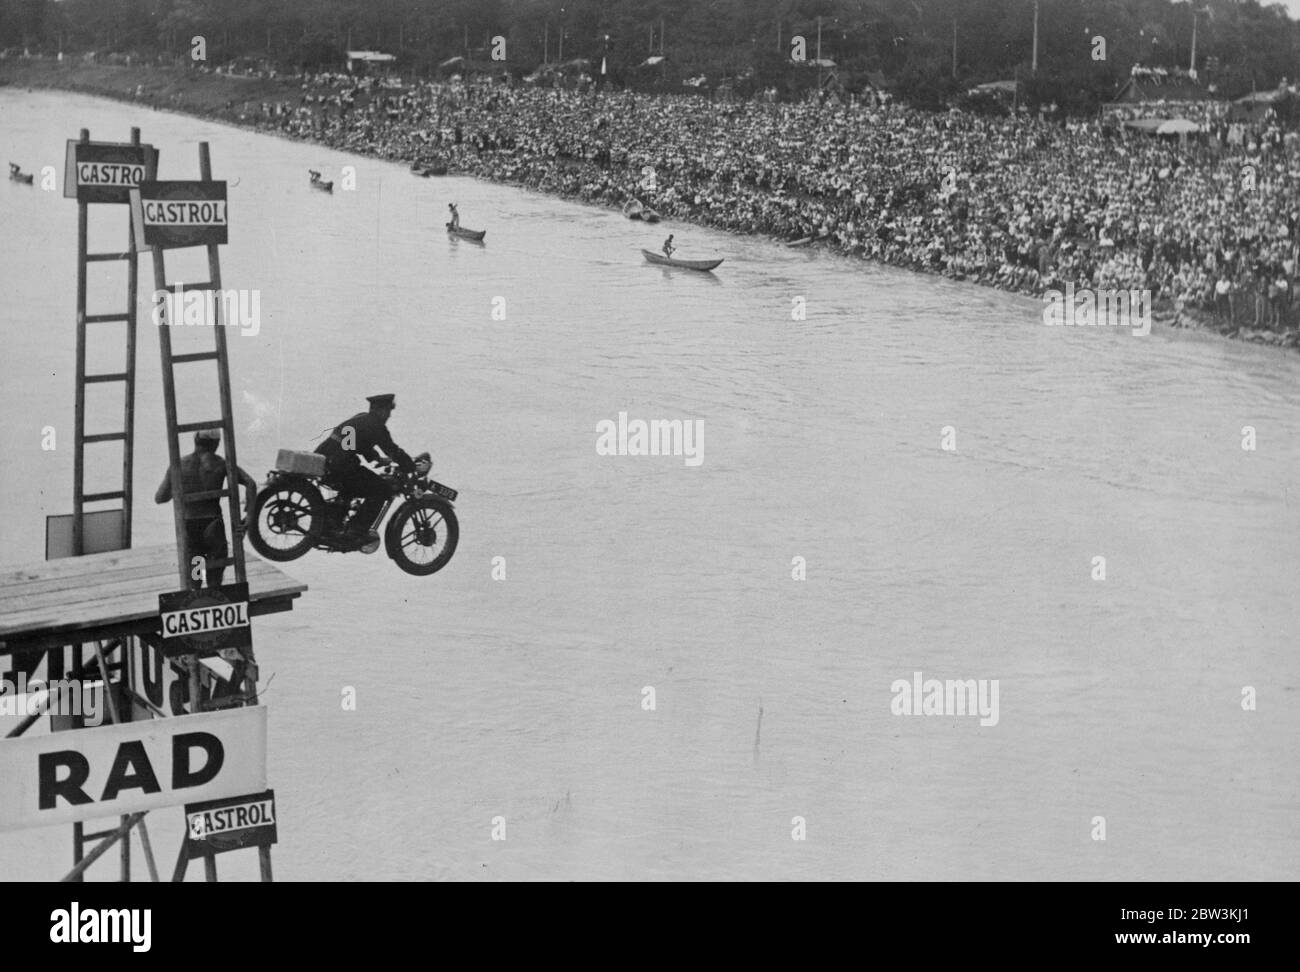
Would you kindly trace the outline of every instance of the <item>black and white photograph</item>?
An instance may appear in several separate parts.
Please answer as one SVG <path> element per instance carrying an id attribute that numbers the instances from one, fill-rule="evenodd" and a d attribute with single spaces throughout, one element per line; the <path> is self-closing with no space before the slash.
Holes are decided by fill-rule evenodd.
<path id="1" fill-rule="evenodd" d="M 0 883 L 678 882 L 1267 884 L 1300 877 L 1300 299 L 1300 0 L 95 0 L 0 0 L 0 520 Z M 1109 943 L 1250 944 L 1250 920 L 1234 896 L 1163 893 L 1108 910 L 1087 931 Z M 42 941 L 143 943 L 143 934 L 64 894 Z"/>

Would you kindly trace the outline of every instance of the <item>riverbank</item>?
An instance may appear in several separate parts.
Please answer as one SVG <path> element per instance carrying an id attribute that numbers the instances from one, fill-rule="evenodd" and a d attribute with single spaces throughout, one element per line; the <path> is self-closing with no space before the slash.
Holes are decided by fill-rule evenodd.
<path id="1" fill-rule="evenodd" d="M 197 116 L 392 161 L 408 161 L 400 148 L 351 141 L 341 145 L 327 137 L 314 137 L 310 131 L 290 131 L 276 121 L 281 115 L 280 107 L 300 106 L 309 101 L 301 79 L 230 75 L 177 67 L 112 65 L 45 59 L 9 59 L 0 62 L 0 85 L 72 91 Z M 451 172 L 491 181 L 522 185 L 548 194 L 617 209 L 626 201 L 603 191 L 586 192 L 581 178 L 520 180 L 521 168 L 560 162 L 565 169 L 590 164 L 576 159 L 531 158 L 524 147 L 509 150 L 514 161 L 507 174 L 487 165 L 465 144 L 439 153 Z M 1157 327 L 1193 328 L 1251 342 L 1291 348 L 1300 347 L 1300 329 L 1256 328 L 1244 305 L 1227 321 L 1200 307 L 1176 307 L 1170 298 L 1157 299 L 1154 312 Z M 984 286 L 1029 293 L 1024 286 L 1000 279 L 993 281 L 966 272 L 932 268 L 927 262 L 865 253 L 862 246 L 847 247 L 832 239 L 814 241 L 810 247 L 829 249 L 923 273 L 940 275 Z M 685 222 L 732 230 L 703 212 L 669 202 L 666 214 Z M 781 238 L 757 226 L 749 232 Z"/>
<path id="2" fill-rule="evenodd" d="M 281 100 L 296 94 L 298 86 L 292 79 L 218 74 L 171 67 L 110 65 L 78 61 L 12 57 L 0 61 L 0 85 L 22 88 L 66 90 L 202 116 L 217 116 L 238 122 L 234 106 L 253 101 Z"/>

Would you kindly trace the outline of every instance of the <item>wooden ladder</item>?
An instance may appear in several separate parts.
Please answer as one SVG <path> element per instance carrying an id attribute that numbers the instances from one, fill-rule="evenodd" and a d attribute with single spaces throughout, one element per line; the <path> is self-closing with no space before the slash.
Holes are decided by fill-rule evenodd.
<path id="1" fill-rule="evenodd" d="M 175 528 L 177 541 L 180 588 L 191 587 L 192 567 L 185 522 L 185 507 L 192 503 L 225 497 L 229 514 L 232 556 L 210 562 L 208 566 L 234 566 L 236 583 L 247 583 L 243 544 L 244 530 L 239 510 L 239 478 L 225 324 L 221 318 L 222 300 L 213 301 L 215 319 L 209 322 L 214 334 L 213 350 L 180 354 L 173 354 L 169 322 L 165 316 L 158 327 Z M 180 436 L 215 426 L 221 429 L 227 470 L 224 488 L 186 494 L 182 480 Z M 220 419 L 179 422 L 176 400 L 176 365 L 216 362 L 220 400 Z M 202 700 L 201 667 L 195 655 L 179 660 L 188 674 L 189 712 L 194 713 L 233 705 L 259 705 L 257 695 L 258 671 L 251 646 L 235 661 L 231 682 L 241 689 L 233 698 Z M 221 292 L 222 287 L 218 244 L 207 244 L 208 279 L 205 283 L 181 285 L 188 292 Z M 164 247 L 152 247 L 155 289 L 172 292 L 174 286 L 167 282 Z M 208 142 L 199 143 L 200 177 L 205 183 L 212 180 Z M 183 839 L 172 881 L 183 881 L 189 861 L 188 843 Z M 271 881 L 270 847 L 258 848 L 262 880 Z M 217 881 L 215 854 L 204 855 L 206 881 Z"/>
<path id="2" fill-rule="evenodd" d="M 132 530 L 134 419 L 138 280 L 137 249 L 128 206 L 127 245 L 126 251 L 88 253 L 89 207 L 93 204 L 78 200 L 78 223 L 74 432 L 73 555 L 80 556 L 85 552 L 85 505 L 119 501 L 121 516 L 117 549 L 130 549 Z M 86 657 L 86 645 L 73 645 L 73 674 L 78 677 L 97 660 L 106 700 L 112 691 L 112 676 L 114 672 L 123 686 L 131 687 L 130 639 L 120 639 L 106 647 L 94 642 L 91 657 Z M 127 262 L 127 290 L 124 311 L 90 314 L 87 308 L 89 263 Z M 125 324 L 125 362 L 123 371 L 87 374 L 87 349 L 90 325 Z M 86 434 L 86 388 L 91 384 L 121 385 L 123 389 L 122 431 Z M 86 445 L 111 442 L 122 442 L 121 488 L 91 493 L 86 490 Z M 87 845 L 109 832 L 87 832 L 83 823 L 73 824 L 73 861 L 79 865 L 85 858 Z M 123 880 L 129 880 L 131 865 L 130 840 L 120 841 L 120 866 Z M 63 669 L 62 649 L 50 652 L 50 678 L 56 677 L 55 668 Z M 140 145 L 140 129 L 131 127 L 130 144 Z M 81 128 L 79 141 L 89 143 L 89 131 Z M 115 661 L 107 660 L 118 650 L 121 656 Z M 74 880 L 83 880 L 79 872 Z"/>
<path id="3" fill-rule="evenodd" d="M 129 549 L 131 541 L 135 379 L 136 373 L 137 289 L 138 285 L 137 250 L 128 212 L 128 246 L 125 252 L 88 253 L 88 212 L 90 203 L 78 201 L 77 315 L 74 439 L 73 552 L 77 556 L 84 554 L 84 520 L 86 504 L 118 500 L 122 511 L 120 549 Z M 127 290 L 125 311 L 87 314 L 88 264 L 108 261 L 127 261 Z M 125 371 L 87 374 L 88 326 L 107 323 L 125 323 Z M 86 431 L 86 387 L 92 384 L 120 384 L 124 386 L 122 430 L 88 435 Z M 90 493 L 86 492 L 85 472 L 87 444 L 122 442 L 121 489 Z M 140 145 L 140 129 L 132 127 L 131 145 Z M 81 129 L 80 142 L 89 143 L 89 130 Z"/>
<path id="4" fill-rule="evenodd" d="M 227 343 L 224 323 L 221 319 L 222 301 L 212 302 L 216 318 L 210 323 L 214 334 L 214 350 L 173 355 L 169 321 L 164 318 L 158 330 L 160 347 L 173 505 L 178 554 L 178 571 L 182 589 L 191 586 L 192 567 L 185 522 L 185 509 L 188 504 L 224 497 L 228 506 L 232 556 L 211 562 L 210 566 L 234 566 L 236 583 L 246 583 L 243 522 L 239 512 L 239 479 L 231 398 Z M 221 428 L 227 471 L 225 488 L 186 494 L 182 483 L 180 435 L 214 427 Z M 221 413 L 219 418 L 179 423 L 176 402 L 176 365 L 216 361 Z M 207 244 L 209 280 L 198 284 L 181 284 L 187 292 L 220 292 L 222 288 L 218 244 Z M 172 292 L 174 286 L 166 281 L 165 255 L 163 247 L 153 247 L 153 261 L 156 290 Z M 211 181 L 209 145 L 203 141 L 199 146 L 201 179 Z"/>

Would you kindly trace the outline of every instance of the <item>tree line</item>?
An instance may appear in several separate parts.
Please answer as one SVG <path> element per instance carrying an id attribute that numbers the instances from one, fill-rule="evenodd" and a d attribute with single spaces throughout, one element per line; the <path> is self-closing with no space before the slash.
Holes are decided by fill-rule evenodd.
<path id="1" fill-rule="evenodd" d="M 1114 95 L 1134 64 L 1183 69 L 1191 64 L 1193 41 L 1200 78 L 1228 97 L 1296 77 L 1300 30 L 1280 5 L 1262 6 L 1254 0 L 748 0 L 200 0 L 0 0 L 0 49 L 77 53 L 91 51 L 184 59 L 195 36 L 203 36 L 209 65 L 240 59 L 268 62 L 286 70 L 341 68 L 345 49 L 372 49 L 394 54 L 401 74 L 428 75 L 455 55 L 487 63 L 493 38 L 504 38 L 507 69 L 523 75 L 543 64 L 586 58 L 613 83 L 650 83 L 681 90 L 681 79 L 704 77 L 709 85 L 725 83 L 757 90 L 776 87 L 783 96 L 832 76 L 850 90 L 882 83 L 914 101 L 939 104 L 980 82 L 1020 79 L 1033 100 L 1054 101 L 1067 109 L 1087 110 Z M 1033 62 L 1035 7 L 1038 12 L 1037 71 Z M 834 66 L 808 67 L 819 53 Z M 648 66 L 647 59 L 662 52 L 666 61 Z M 802 46 L 804 65 L 791 61 Z"/>

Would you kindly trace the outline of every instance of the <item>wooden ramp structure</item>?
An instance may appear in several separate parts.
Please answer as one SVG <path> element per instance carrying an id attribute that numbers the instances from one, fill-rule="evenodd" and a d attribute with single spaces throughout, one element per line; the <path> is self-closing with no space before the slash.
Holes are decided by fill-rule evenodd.
<path id="1" fill-rule="evenodd" d="M 48 684 L 64 678 L 103 682 L 110 721 L 115 724 L 173 718 L 197 711 L 211 711 L 257 702 L 237 691 L 230 667 L 220 660 L 165 659 L 158 594 L 175 586 L 176 548 L 168 544 L 0 567 L 0 663 L 10 677 L 42 677 Z M 151 880 L 159 880 L 143 812 L 122 816 L 116 827 L 88 833 L 79 821 L 74 834 L 74 865 L 64 881 L 81 881 L 86 870 L 116 844 L 120 849 L 121 880 L 128 880 L 131 871 L 130 832 L 138 832 Z M 246 561 L 249 617 L 288 611 L 307 587 L 265 561 L 249 556 Z M 50 716 L 50 730 L 90 731 L 84 718 Z M 21 720 L 6 736 L 21 737 L 45 716 L 40 711 Z M 183 880 L 190 853 L 184 841 L 172 881 Z M 171 684 L 170 712 L 165 710 L 166 667 L 171 666 L 182 677 Z M 270 880 L 269 848 L 259 848 L 262 880 Z M 204 857 L 206 879 L 216 880 L 215 855 Z M 178 692 L 188 680 L 188 694 Z"/>
<path id="2" fill-rule="evenodd" d="M 274 791 L 249 792 L 265 786 L 265 711 L 258 709 L 258 675 L 248 619 L 289 610 L 307 588 L 267 562 L 244 556 L 229 367 L 224 328 L 215 320 L 213 350 L 173 355 L 168 325 L 158 327 L 176 544 L 131 549 L 138 257 L 151 252 L 158 289 L 166 289 L 164 249 L 206 246 L 210 279 L 189 289 L 221 291 L 218 246 L 226 242 L 225 183 L 212 181 L 207 143 L 199 143 L 200 181 L 158 181 L 158 153 L 133 129 L 128 143 L 92 142 L 85 129 L 68 145 L 64 195 L 79 202 L 73 514 L 47 518 L 46 560 L 0 568 L 0 674 L 51 688 L 14 693 L 26 698 L 20 723 L 0 739 L 0 830 L 73 822 L 73 866 L 64 881 L 82 881 L 86 870 L 116 844 L 119 848 L 121 881 L 131 880 L 131 833 L 138 833 L 151 880 L 160 880 L 144 818 L 153 809 L 185 806 L 187 823 L 172 881 L 183 881 L 189 860 L 203 858 L 207 880 L 215 881 L 217 853 L 248 847 L 258 849 L 262 881 L 271 881 L 270 849 L 274 841 Z M 202 429 L 220 429 L 230 473 L 221 488 L 185 492 L 180 437 Z M 232 546 L 226 558 L 188 550 L 187 508 L 226 498 Z M 215 363 L 219 403 L 210 403 L 203 420 L 182 421 L 176 410 L 176 364 Z M 189 741 L 173 752 L 171 784 L 164 795 L 148 765 L 147 745 L 205 738 L 220 752 L 221 732 L 232 733 L 229 758 L 213 757 L 201 772 L 188 773 Z M 87 314 L 88 263 L 126 262 L 125 308 Z M 88 206 L 128 207 L 128 245 L 124 251 L 90 253 L 87 246 Z M 124 324 L 125 366 L 118 372 L 88 372 L 89 326 Z M 122 422 L 106 432 L 87 434 L 87 385 L 120 385 Z M 170 229 L 144 210 L 144 194 L 166 203 L 191 195 L 210 214 L 198 228 Z M 122 456 L 111 489 L 88 489 L 88 444 L 122 442 Z M 109 726 L 89 718 L 52 691 L 55 682 L 98 688 Z M 99 759 L 120 745 L 98 802 L 83 791 L 91 756 Z M 212 836 L 224 828 L 207 821 L 229 809 L 250 833 L 234 840 Z M 95 810 L 119 810 L 117 827 L 87 834 L 83 821 L 109 817 Z M 44 718 L 49 718 L 49 734 L 16 740 Z M 43 769 L 52 759 L 71 773 L 61 779 Z M 252 769 L 239 775 L 227 771 L 244 756 Z M 233 566 L 236 584 L 221 585 L 221 570 Z M 86 505 L 116 501 L 115 508 L 90 511 Z M 228 775 L 204 792 L 202 786 L 224 772 Z M 37 778 L 43 796 L 28 792 Z M 225 628 L 245 633 L 227 640 Z"/>
<path id="3" fill-rule="evenodd" d="M 160 545 L 0 568 L 0 654 L 24 655 L 73 644 L 110 640 L 127 636 L 160 636 L 158 593 L 176 587 L 176 547 Z M 268 563 L 251 556 L 246 559 L 251 617 L 293 609 L 292 601 L 308 588 Z M 19 656 L 14 668 L 30 672 Z"/>

